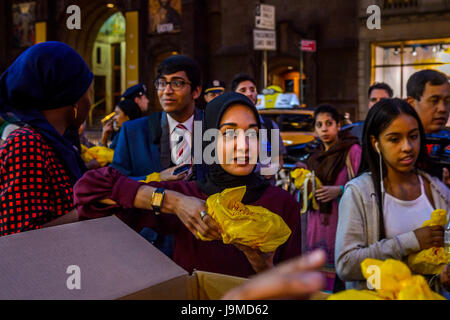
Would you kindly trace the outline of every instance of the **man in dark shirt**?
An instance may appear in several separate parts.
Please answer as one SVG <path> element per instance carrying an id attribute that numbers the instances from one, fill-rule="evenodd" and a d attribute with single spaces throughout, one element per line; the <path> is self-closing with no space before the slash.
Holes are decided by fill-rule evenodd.
<path id="1" fill-rule="evenodd" d="M 450 184 L 450 179 L 448 169 L 449 162 L 440 160 L 438 155 L 444 153 L 450 139 L 444 137 L 449 135 L 448 130 L 445 129 L 449 117 L 450 103 L 450 85 L 447 75 L 435 70 L 427 69 L 416 72 L 408 79 L 407 86 L 407 101 L 417 112 L 421 120 L 428 139 L 427 146 L 427 150 L 433 161 L 433 165 L 431 169 L 436 169 L 435 174 L 443 177 L 443 181 L 448 187 Z M 430 140 L 437 141 L 445 139 L 446 143 L 435 143 Z"/>
<path id="2" fill-rule="evenodd" d="M 116 169 L 135 180 L 145 180 L 148 175 L 155 172 L 167 172 L 167 168 L 173 168 L 182 164 L 192 164 L 192 159 L 195 142 L 193 138 L 194 121 L 201 121 L 204 113 L 196 107 L 195 102 L 202 92 L 201 83 L 201 71 L 199 65 L 191 57 L 175 55 L 164 60 L 159 66 L 157 72 L 157 77 L 154 83 L 163 111 L 153 113 L 146 117 L 125 122 L 121 128 L 111 167 Z M 147 239 L 152 239 L 153 244 L 171 257 L 172 247 L 171 240 L 153 233 L 148 230 L 144 230 Z M 201 178 L 204 171 L 202 171 L 203 166 L 194 164 L 189 172 L 192 172 L 191 178 Z M 173 180 L 179 176 L 184 177 L 180 174 L 168 177 Z"/>
<path id="3" fill-rule="evenodd" d="M 384 99 L 393 97 L 393 90 L 388 84 L 384 83 L 375 83 L 369 87 L 368 92 L 369 103 L 368 104 L 368 109 L 369 109 L 378 102 Z M 362 145 L 362 138 L 364 121 L 359 121 L 343 127 L 342 130 L 350 130 L 350 133 L 358 138 Z"/>

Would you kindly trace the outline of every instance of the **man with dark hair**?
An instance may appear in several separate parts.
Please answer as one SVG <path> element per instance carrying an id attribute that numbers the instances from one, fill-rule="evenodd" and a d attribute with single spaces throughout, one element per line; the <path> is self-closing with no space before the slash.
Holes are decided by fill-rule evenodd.
<path id="1" fill-rule="evenodd" d="M 448 120 L 450 105 L 450 86 L 448 78 L 446 75 L 438 71 L 437 70 L 426 70 L 422 70 L 415 73 L 408 79 L 407 86 L 407 102 L 412 105 L 421 119 L 426 134 L 436 133 L 444 129 Z"/>
<path id="2" fill-rule="evenodd" d="M 246 95 L 256 106 L 257 102 L 257 98 L 258 94 L 256 86 L 256 82 L 253 77 L 247 74 L 241 73 L 236 75 L 233 79 L 231 83 L 231 90 Z M 268 146 L 268 150 L 271 150 L 271 129 L 279 129 L 278 125 L 274 121 L 269 118 L 263 117 L 260 114 L 260 118 L 261 124 L 263 129 L 267 129 Z M 286 149 L 284 145 L 280 134 L 279 136 L 279 158 L 280 169 L 284 162 L 283 157 L 286 153 Z M 270 179 L 271 183 L 275 183 L 274 176 L 266 176 L 266 178 Z M 261 170 L 260 165 L 258 165 L 256 170 Z"/>
<path id="3" fill-rule="evenodd" d="M 231 83 L 231 89 L 232 91 L 241 93 L 245 95 L 256 105 L 257 103 L 257 96 L 258 94 L 256 86 L 256 82 L 253 77 L 247 74 L 242 73 L 235 76 Z"/>
<path id="4" fill-rule="evenodd" d="M 121 129 L 111 166 L 135 180 L 145 180 L 148 175 L 154 172 L 161 172 L 165 169 L 186 164 L 192 164 L 194 145 L 193 135 L 194 121 L 201 121 L 203 117 L 203 112 L 195 106 L 195 101 L 202 93 L 200 67 L 191 57 L 175 55 L 164 60 L 157 69 L 157 76 L 154 82 L 163 112 L 154 112 L 147 117 L 125 122 Z M 154 244 L 171 257 L 171 244 L 164 238 L 151 233 L 147 238 L 153 239 Z M 191 179 L 197 178 L 202 179 L 205 172 L 202 165 L 192 165 Z M 170 180 L 176 180 L 174 175 Z"/>
<path id="5" fill-rule="evenodd" d="M 154 172 L 159 172 L 167 168 L 184 163 L 191 163 L 191 154 L 193 150 L 193 121 L 202 119 L 202 111 L 195 107 L 195 100 L 201 95 L 201 77 L 200 68 L 194 60 L 186 56 L 174 55 L 164 60 L 157 69 L 157 77 L 154 83 L 163 111 L 153 113 L 146 117 L 124 123 L 115 152 L 112 166 L 127 175 L 137 180 L 143 180 L 148 175 Z M 188 143 L 181 154 L 172 154 L 179 143 L 180 138 Z"/>
<path id="6" fill-rule="evenodd" d="M 369 87 L 368 94 L 369 101 L 368 108 L 369 109 L 375 104 L 383 99 L 388 98 L 392 98 L 393 96 L 393 91 L 391 87 L 388 84 L 384 83 L 374 83 L 373 85 Z"/>
<path id="7" fill-rule="evenodd" d="M 369 87 L 368 92 L 368 98 L 369 100 L 368 105 L 368 109 L 372 108 L 372 106 L 383 99 L 389 98 L 393 98 L 393 91 L 391 87 L 387 84 L 382 82 L 377 82 Z M 364 123 L 364 121 L 358 121 L 343 127 L 342 130 L 349 130 L 349 133 L 357 137 L 362 145 L 362 138 Z"/>
<path id="8" fill-rule="evenodd" d="M 450 140 L 450 136 L 449 132 L 444 130 L 449 117 L 450 105 L 450 86 L 448 76 L 436 70 L 426 69 L 417 72 L 410 76 L 407 83 L 407 102 L 415 109 L 419 116 L 423 125 L 428 140 L 427 145 L 427 150 L 433 161 L 432 170 L 437 175 L 442 175 L 443 182 L 450 187 L 450 177 L 448 169 L 448 162 L 443 164 L 442 163 L 439 155 L 444 153 Z"/>

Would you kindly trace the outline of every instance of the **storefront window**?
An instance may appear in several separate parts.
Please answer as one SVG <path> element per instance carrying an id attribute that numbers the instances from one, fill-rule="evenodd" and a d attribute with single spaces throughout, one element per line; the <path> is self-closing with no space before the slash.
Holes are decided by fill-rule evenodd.
<path id="1" fill-rule="evenodd" d="M 377 43 L 373 45 L 372 82 L 384 82 L 390 85 L 394 91 L 394 96 L 404 98 L 406 97 L 406 84 L 409 77 L 414 73 L 423 69 L 435 69 L 445 73 L 450 76 L 450 39 L 443 40 L 413 41 L 382 43 Z"/>

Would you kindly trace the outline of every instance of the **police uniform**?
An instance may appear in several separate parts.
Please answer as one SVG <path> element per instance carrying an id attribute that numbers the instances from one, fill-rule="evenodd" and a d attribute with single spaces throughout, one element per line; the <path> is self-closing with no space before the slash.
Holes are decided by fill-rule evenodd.
<path id="1" fill-rule="evenodd" d="M 212 92 L 223 93 L 225 90 L 225 84 L 223 81 L 217 80 L 214 80 L 210 81 L 206 84 L 204 92 L 205 95 L 210 92 Z"/>
<path id="2" fill-rule="evenodd" d="M 216 97 L 224 93 L 225 91 L 225 84 L 223 81 L 217 80 L 213 80 L 206 83 L 204 91 L 204 99 L 206 103 L 207 103 Z M 209 94 L 214 94 L 212 95 Z"/>
<path id="3" fill-rule="evenodd" d="M 136 97 L 140 97 L 146 95 L 147 95 L 147 89 L 145 85 L 141 83 L 138 84 L 127 89 L 121 97 L 121 98 L 128 99 L 133 99 Z"/>

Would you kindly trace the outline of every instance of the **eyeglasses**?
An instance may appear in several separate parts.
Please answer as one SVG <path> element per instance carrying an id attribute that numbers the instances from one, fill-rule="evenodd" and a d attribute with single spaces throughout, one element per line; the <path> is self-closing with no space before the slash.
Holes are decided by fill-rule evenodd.
<path id="1" fill-rule="evenodd" d="M 192 83 L 179 79 L 174 80 L 170 81 L 167 81 L 163 79 L 158 79 L 154 81 L 155 88 L 158 90 L 165 90 L 168 84 L 170 84 L 170 87 L 174 90 L 181 90 L 186 84 L 190 84 Z"/>

